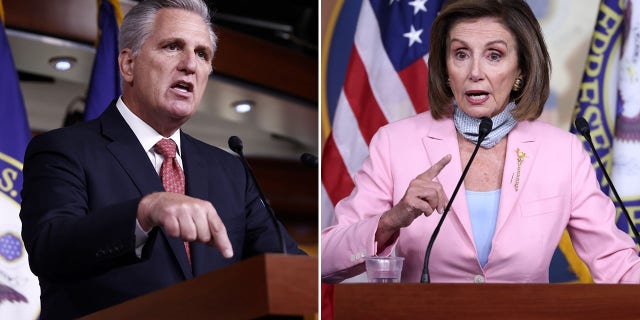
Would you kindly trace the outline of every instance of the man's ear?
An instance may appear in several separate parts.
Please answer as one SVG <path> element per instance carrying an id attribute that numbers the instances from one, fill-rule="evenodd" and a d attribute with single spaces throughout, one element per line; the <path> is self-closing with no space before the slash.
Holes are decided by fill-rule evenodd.
<path id="1" fill-rule="evenodd" d="M 118 61 L 120 73 L 122 78 L 124 82 L 129 83 L 133 82 L 133 74 L 134 58 L 132 52 L 130 48 L 124 48 L 120 53 L 118 57 Z"/>

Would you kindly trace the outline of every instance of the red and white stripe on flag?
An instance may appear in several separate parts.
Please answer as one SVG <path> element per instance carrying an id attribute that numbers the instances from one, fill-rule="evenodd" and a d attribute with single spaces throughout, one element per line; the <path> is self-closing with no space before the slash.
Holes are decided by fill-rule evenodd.
<path id="1" fill-rule="evenodd" d="M 427 87 L 427 61 L 430 27 L 443 1 L 429 0 L 363 0 L 361 6 L 352 47 L 343 84 L 336 105 L 328 106 L 331 116 L 331 132 L 325 143 L 322 154 L 322 183 L 321 196 L 322 228 L 326 227 L 334 223 L 333 209 L 338 201 L 350 194 L 354 186 L 352 178 L 368 155 L 368 144 L 378 128 L 388 123 L 428 110 Z M 341 30 L 334 30 L 334 35 Z"/>

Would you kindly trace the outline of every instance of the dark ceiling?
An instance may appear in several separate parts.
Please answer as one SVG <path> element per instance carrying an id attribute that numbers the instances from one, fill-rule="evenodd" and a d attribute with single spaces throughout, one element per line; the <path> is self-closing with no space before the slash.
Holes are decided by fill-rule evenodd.
<path id="1" fill-rule="evenodd" d="M 216 55 L 214 63 L 216 71 L 227 76 L 271 89 L 313 102 L 317 102 L 318 24 L 318 0 L 275 0 L 271 1 L 227 0 L 205 0 L 213 12 L 214 24 L 223 44 Z M 4 2 L 6 25 L 9 29 L 21 30 L 87 44 L 92 46 L 96 38 L 96 2 L 85 0 L 60 0 L 56 1 L 22 0 Z M 125 12 L 137 1 L 121 0 L 121 6 Z M 248 65 L 247 61 L 260 62 Z M 41 10 L 34 11 L 36 5 Z M 30 75 L 31 79 L 39 75 Z"/>
<path id="2" fill-rule="evenodd" d="M 317 55 L 318 43 L 318 0 L 286 0 L 266 1 L 244 0 L 207 0 L 208 6 L 212 8 L 215 24 L 256 36 L 268 41 L 289 47 L 313 56 Z"/>

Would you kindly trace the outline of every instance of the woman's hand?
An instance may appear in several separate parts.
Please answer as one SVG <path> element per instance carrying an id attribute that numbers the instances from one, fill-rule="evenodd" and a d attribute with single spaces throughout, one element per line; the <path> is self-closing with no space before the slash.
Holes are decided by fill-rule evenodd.
<path id="1" fill-rule="evenodd" d="M 392 208 L 383 214 L 379 222 L 376 234 L 376 240 L 378 244 L 378 251 L 387 246 L 387 243 L 401 228 L 409 226 L 415 219 L 421 215 L 430 216 L 435 210 L 442 214 L 447 203 L 447 198 L 441 184 L 433 180 L 451 160 L 451 155 L 446 155 L 431 167 L 411 181 L 402 199 Z"/>

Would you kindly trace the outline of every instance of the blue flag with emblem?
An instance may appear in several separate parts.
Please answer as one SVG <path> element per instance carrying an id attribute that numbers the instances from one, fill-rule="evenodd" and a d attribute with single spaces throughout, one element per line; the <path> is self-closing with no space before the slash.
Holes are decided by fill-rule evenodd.
<path id="1" fill-rule="evenodd" d="M 21 223 L 19 217 L 20 206 L 21 202 L 20 191 L 22 187 L 22 164 L 25 150 L 31 136 L 29 128 L 23 99 L 19 85 L 18 75 L 15 68 L 4 26 L 4 10 L 0 0 L 0 98 L 0 174 L 0 319 L 35 319 L 39 315 L 40 307 L 40 292 L 38 280 L 31 272 L 29 268 L 27 255 L 21 237 Z"/>
<path id="2" fill-rule="evenodd" d="M 87 95 L 84 119 L 89 120 L 96 118 L 107 108 L 110 102 L 121 94 L 120 76 L 118 64 L 118 57 L 119 53 L 118 48 L 119 26 L 122 20 L 122 14 L 118 0 L 98 0 L 98 31 L 99 35 L 89 88 L 87 92 Z"/>
<path id="3" fill-rule="evenodd" d="M 601 159 L 605 168 L 599 166 L 586 141 L 583 140 L 586 150 L 590 153 L 602 191 L 611 196 L 617 210 L 617 227 L 633 236 L 621 206 L 616 200 L 604 175 L 603 170 L 608 172 L 634 224 L 638 227 L 640 212 L 640 163 L 636 160 L 640 150 L 640 76 L 640 59 L 638 59 L 638 49 L 640 45 L 640 3 L 635 0 L 601 0 L 596 22 L 574 113 L 574 117 L 584 117 L 589 124 L 592 138 L 596 151 Z M 571 258 L 571 247 L 567 245 L 565 251 L 572 269 L 578 274 L 581 281 L 591 281 L 588 269 L 575 258 Z M 577 132 L 574 127 L 571 132 Z"/>

